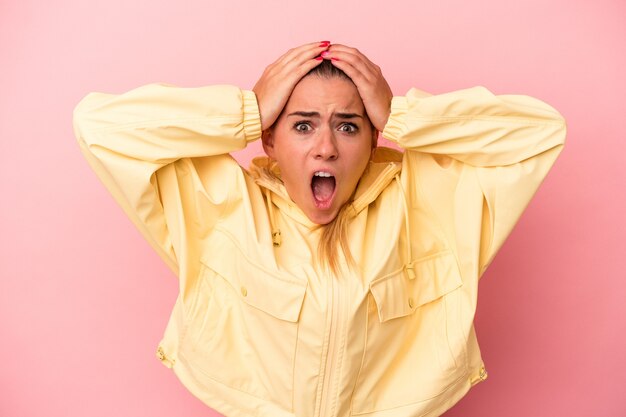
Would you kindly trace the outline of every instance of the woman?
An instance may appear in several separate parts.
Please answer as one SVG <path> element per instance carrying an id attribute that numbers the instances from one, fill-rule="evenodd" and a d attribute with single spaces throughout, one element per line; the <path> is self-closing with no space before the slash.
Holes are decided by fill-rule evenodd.
<path id="1" fill-rule="evenodd" d="M 151 85 L 121 95 L 91 94 L 80 103 L 75 112 L 76 135 L 90 164 L 139 229 L 180 278 L 180 293 L 157 355 L 199 399 L 227 416 L 403 416 L 440 415 L 486 376 L 473 328 L 478 281 L 563 147 L 565 121 L 552 107 L 526 96 L 495 96 L 482 87 L 433 96 L 413 89 L 404 97 L 393 97 L 380 69 L 354 48 L 321 42 L 292 49 L 266 69 L 252 92 L 225 85 L 188 89 Z M 262 137 L 267 157 L 257 158 L 246 172 L 228 154 Z M 404 149 L 403 153 L 375 146 L 378 132 Z"/>

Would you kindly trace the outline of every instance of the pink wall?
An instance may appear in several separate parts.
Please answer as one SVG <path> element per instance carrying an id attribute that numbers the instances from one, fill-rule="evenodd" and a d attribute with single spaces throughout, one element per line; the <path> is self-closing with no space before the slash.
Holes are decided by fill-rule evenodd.
<path id="1" fill-rule="evenodd" d="M 218 1 L 60 0 L 54 2 L 5 0 L 0 3 L 0 259 L 0 417 L 214 416 L 182 387 L 174 376 L 153 357 L 176 294 L 175 278 L 153 253 L 91 173 L 74 140 L 71 124 L 72 107 L 90 90 L 120 92 L 155 80 L 188 86 L 228 82 L 250 88 L 264 67 L 289 47 L 305 42 L 325 39 L 357 46 L 381 66 L 396 94 L 401 94 L 413 85 L 436 93 L 481 84 L 499 93 L 524 93 L 540 97 L 560 110 L 569 122 L 568 146 L 482 283 L 477 327 L 490 379 L 473 390 L 447 417 L 626 416 L 626 244 L 626 173 L 623 155 L 626 151 L 626 3 L 621 0 L 510 0 L 373 2 Z M 239 155 L 242 162 L 260 150 L 256 146 Z"/>

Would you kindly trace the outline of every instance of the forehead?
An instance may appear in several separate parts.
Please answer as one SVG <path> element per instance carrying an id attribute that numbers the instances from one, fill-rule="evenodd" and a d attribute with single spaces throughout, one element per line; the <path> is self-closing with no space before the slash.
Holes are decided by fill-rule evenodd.
<path id="1" fill-rule="evenodd" d="M 349 111 L 362 113 L 364 108 L 362 100 L 355 86 L 351 81 L 340 78 L 323 78 L 313 75 L 304 78 L 296 85 L 286 105 L 287 113 L 294 111 L 316 111 L 322 114 L 329 112 L 344 112 Z"/>

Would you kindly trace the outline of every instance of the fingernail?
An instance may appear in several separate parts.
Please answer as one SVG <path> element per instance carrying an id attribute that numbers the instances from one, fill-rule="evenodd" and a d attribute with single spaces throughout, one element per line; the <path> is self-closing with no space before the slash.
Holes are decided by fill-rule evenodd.
<path id="1" fill-rule="evenodd" d="M 314 59 L 320 61 L 324 59 L 320 56 L 319 56 Z"/>
<path id="2" fill-rule="evenodd" d="M 330 41 L 321 41 L 319 45 L 319 47 L 326 47 L 330 45 Z"/>
<path id="3" fill-rule="evenodd" d="M 328 51 L 324 51 L 322 52 L 321 52 L 320 56 L 324 58 L 328 56 L 329 52 Z"/>
<path id="4" fill-rule="evenodd" d="M 329 59 L 331 59 L 331 61 L 339 61 L 339 59 L 334 57 L 333 57 Z"/>

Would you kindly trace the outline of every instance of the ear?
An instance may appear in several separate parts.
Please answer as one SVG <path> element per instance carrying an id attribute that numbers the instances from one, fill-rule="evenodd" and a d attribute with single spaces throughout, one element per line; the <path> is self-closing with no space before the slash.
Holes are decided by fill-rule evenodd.
<path id="1" fill-rule="evenodd" d="M 274 141 L 272 129 L 267 129 L 262 132 L 262 142 L 263 148 L 265 152 L 270 158 L 274 159 Z"/>

